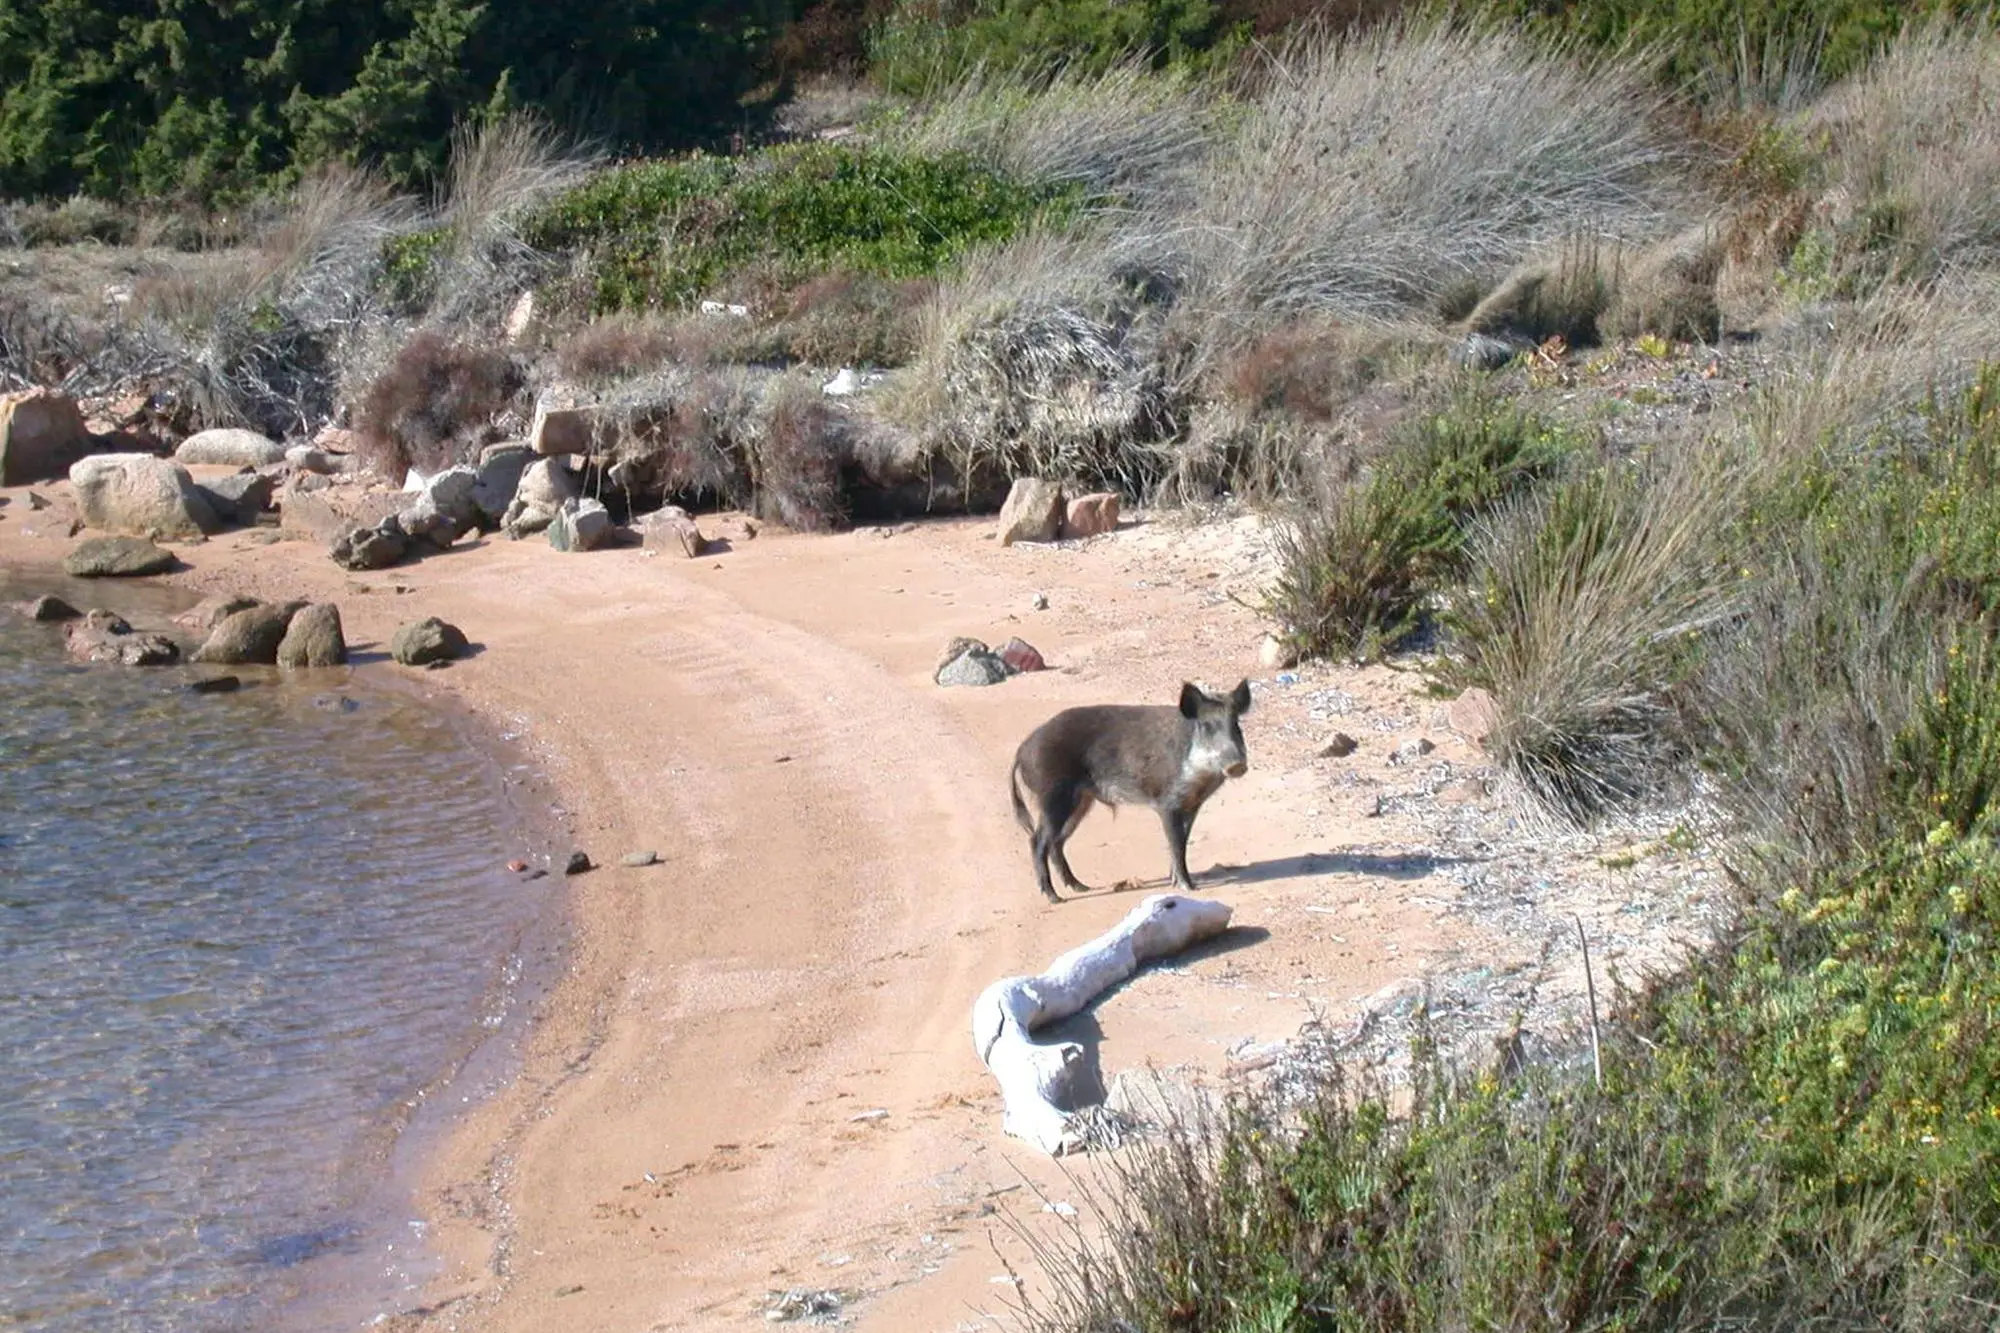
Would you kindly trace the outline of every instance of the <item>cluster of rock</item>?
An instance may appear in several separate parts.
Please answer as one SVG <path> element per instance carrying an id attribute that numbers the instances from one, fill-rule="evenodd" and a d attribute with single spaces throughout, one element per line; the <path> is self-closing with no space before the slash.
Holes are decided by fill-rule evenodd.
<path id="1" fill-rule="evenodd" d="M 1001 683 L 1013 675 L 1046 669 L 1046 663 L 1038 651 L 1019 637 L 1012 637 L 996 651 L 976 638 L 956 637 L 947 644 L 934 671 L 934 682 L 941 686 L 987 686 Z"/>
<path id="2" fill-rule="evenodd" d="M 200 644 L 185 660 L 204 665 L 263 665 L 297 669 L 335 667 L 348 662 L 348 649 L 338 606 L 295 600 L 275 604 L 232 593 L 216 593 L 174 618 L 175 624 L 201 638 Z M 48 594 L 13 606 L 18 613 L 39 622 L 63 622 L 67 651 L 80 661 L 138 666 L 173 665 L 185 659 L 179 642 L 165 633 L 138 631 L 122 617 L 103 608 L 83 612 L 58 597 Z M 390 656 L 403 665 L 430 667 L 464 656 L 471 647 L 462 630 L 434 616 L 399 626 L 392 637 Z"/>
<path id="3" fill-rule="evenodd" d="M 583 494 L 583 480 L 565 453 L 541 456 L 537 443 L 505 442 L 485 448 L 477 465 L 457 465 L 426 478 L 413 472 L 406 483 L 407 502 L 393 512 L 338 533 L 329 550 L 333 560 L 350 569 L 380 569 L 431 551 L 448 549 L 469 533 L 497 532 L 513 540 L 544 533 L 552 547 L 563 552 L 589 551 L 611 545 L 640 543 L 677 549 L 689 558 L 703 553 L 708 544 L 687 511 L 670 505 L 621 526 L 601 500 Z M 576 428 L 550 433 L 543 422 L 536 435 L 566 447 L 589 436 Z"/>
<path id="4" fill-rule="evenodd" d="M 65 466 L 82 523 L 101 532 L 175 541 L 196 542 L 228 526 L 252 526 L 268 521 L 279 484 L 302 474 L 326 476 L 343 466 L 323 451 L 303 444 L 290 449 L 251 431 L 222 429 L 199 432 L 183 441 L 170 459 L 139 452 L 91 452 Z M 36 421 L 51 415 L 45 391 L 35 391 L 40 396 L 12 395 L 11 416 L 17 424 L 28 406 L 37 406 Z M 9 469 L 9 477 L 28 475 L 44 480 L 51 461 L 64 456 L 59 450 L 37 450 L 23 473 Z M 20 454 L 18 435 L 0 422 L 0 446 L 11 459 Z M 188 469 L 192 466 L 237 468 L 234 473 L 197 482 Z M 9 405 L 0 400 L 0 414 L 10 411 Z"/>
<path id="5" fill-rule="evenodd" d="M 998 531 L 1000 544 L 1007 547 L 1017 542 L 1049 542 L 1090 537 L 1117 529 L 1121 499 L 1115 492 L 1093 492 L 1067 499 L 1060 483 L 1042 478 L 1016 477 L 1001 508 Z"/>
<path id="6" fill-rule="evenodd" d="M 206 637 L 191 659 L 198 663 L 228 665 L 271 665 L 292 668 L 317 668 L 343 665 L 347 660 L 347 649 L 338 607 L 330 603 L 313 604 L 302 601 L 267 603 L 234 594 L 215 594 L 176 619 L 178 623 Z"/>
<path id="7" fill-rule="evenodd" d="M 348 656 L 337 606 L 299 602 L 266 604 L 250 598 L 218 593 L 176 618 L 176 624 L 201 636 L 203 641 L 186 660 L 203 664 L 259 664 L 297 668 L 329 667 L 344 664 Z M 173 665 L 184 660 L 180 644 L 166 633 L 139 631 L 120 615 L 104 609 L 81 611 L 51 594 L 15 606 L 16 611 L 38 622 L 63 622 L 67 651 L 79 661 L 140 666 Z"/>
<path id="8" fill-rule="evenodd" d="M 72 657 L 84 662 L 121 664 L 131 666 L 171 665 L 181 660 L 180 647 L 174 640 L 162 634 L 137 632 L 128 622 L 110 611 L 99 609 L 77 614 L 72 615 L 65 627 L 66 648 Z"/>

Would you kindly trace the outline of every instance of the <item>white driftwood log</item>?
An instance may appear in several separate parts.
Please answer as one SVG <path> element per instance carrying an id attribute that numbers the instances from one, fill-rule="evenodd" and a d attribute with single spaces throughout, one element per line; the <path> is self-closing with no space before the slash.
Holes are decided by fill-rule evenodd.
<path id="1" fill-rule="evenodd" d="M 1035 1030 L 1080 1011 L 1101 992 L 1132 974 L 1142 962 L 1172 954 L 1225 930 L 1232 912 L 1226 904 L 1174 895 L 1151 895 L 1109 932 L 1061 955 L 1040 976 L 1003 978 L 984 990 L 973 1007 L 972 1024 L 976 1051 L 1001 1086 L 1005 1108 L 1003 1130 L 1057 1156 L 1079 1145 L 1071 1133 L 1071 1114 L 1060 1107 L 1083 1063 L 1083 1049 L 1075 1042 L 1038 1043 L 1031 1036 Z"/>

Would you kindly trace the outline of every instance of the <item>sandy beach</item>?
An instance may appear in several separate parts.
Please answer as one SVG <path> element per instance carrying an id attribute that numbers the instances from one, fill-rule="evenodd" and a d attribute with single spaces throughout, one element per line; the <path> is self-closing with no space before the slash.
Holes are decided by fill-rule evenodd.
<path id="1" fill-rule="evenodd" d="M 1408 672 L 1317 667 L 1280 683 L 1258 663 L 1253 597 L 1263 560 L 1256 522 L 1138 521 L 1087 543 L 999 548 L 989 520 L 945 520 L 826 536 L 746 531 L 727 516 L 702 521 L 729 544 L 693 561 L 636 547 L 566 555 L 537 540 L 475 539 L 411 565 L 359 576 L 335 567 L 320 544 L 236 531 L 176 551 L 190 568 L 166 578 L 194 590 L 338 602 L 358 671 L 406 674 L 446 694 L 533 754 L 556 794 L 562 827 L 599 867 L 566 882 L 573 929 L 567 972 L 532 1021 L 518 1078 L 467 1112 L 425 1174 L 420 1198 L 443 1268 L 420 1302 L 382 1325 L 406 1330 L 658 1330 L 762 1326 L 772 1291 L 837 1290 L 856 1329 L 979 1329 L 1019 1300 L 1007 1265 L 1036 1282 L 1021 1235 L 1074 1225 L 1043 1201 L 1082 1204 L 1075 1161 L 1055 1162 L 1001 1134 L 1000 1098 L 968 1040 L 969 1005 L 992 979 L 1029 971 L 1110 926 L 1166 880 L 1165 847 L 1149 812 L 1093 813 L 1070 846 L 1076 870 L 1101 891 L 1054 906 L 1040 898 L 1004 791 L 1013 747 L 1050 712 L 1075 703 L 1171 701 L 1184 678 L 1221 688 L 1252 678 L 1258 701 L 1244 722 L 1252 769 L 1208 804 L 1189 849 L 1200 892 L 1234 908 L 1232 932 L 1187 958 L 1141 974 L 1069 1029 L 1095 1046 L 1107 1082 L 1153 1065 L 1224 1077 L 1235 1053 L 1292 1037 L 1316 1012 L 1339 1017 L 1396 982 L 1468 957 L 1532 956 L 1537 940 L 1500 940 L 1451 906 L 1455 891 L 1404 852 L 1424 839 L 1415 816 L 1383 801 L 1399 745 L 1426 739 L 1425 764 L 1476 773 L 1481 756 Z M 931 680 L 940 646 L 957 634 L 1032 642 L 1053 668 L 984 689 L 941 689 Z M 431 614 L 462 627 L 477 651 L 444 671 L 407 672 L 383 651 L 395 626 Z M 49 563 L 71 543 L 59 506 L 34 514 L 18 490 L 0 513 L 0 563 Z M 1319 756 L 1333 728 L 1307 704 L 1336 684 L 1362 748 L 1349 760 Z M 1457 802 L 1477 816 L 1491 803 L 1462 777 Z M 658 851 L 657 866 L 620 865 L 637 850 Z"/>

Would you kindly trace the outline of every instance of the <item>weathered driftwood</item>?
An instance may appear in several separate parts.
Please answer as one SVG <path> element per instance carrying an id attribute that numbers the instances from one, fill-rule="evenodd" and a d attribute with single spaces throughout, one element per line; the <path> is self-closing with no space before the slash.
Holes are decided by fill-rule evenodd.
<path id="1" fill-rule="evenodd" d="M 1076 1042 L 1036 1042 L 1033 1031 L 1078 1012 L 1109 987 L 1131 975 L 1141 963 L 1173 954 L 1225 930 L 1232 911 L 1226 904 L 1174 895 L 1151 895 L 1111 931 L 1061 955 L 1040 976 L 1003 978 L 986 988 L 973 1006 L 972 1025 L 976 1051 L 1001 1086 L 1005 1108 L 1003 1130 L 1056 1156 L 1077 1147 L 1069 1104 L 1073 1079 L 1083 1070 L 1083 1048 Z"/>

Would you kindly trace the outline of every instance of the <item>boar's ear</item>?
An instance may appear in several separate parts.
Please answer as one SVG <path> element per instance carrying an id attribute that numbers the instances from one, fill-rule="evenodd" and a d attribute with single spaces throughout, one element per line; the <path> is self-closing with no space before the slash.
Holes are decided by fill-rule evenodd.
<path id="1" fill-rule="evenodd" d="M 1183 682 L 1179 702 L 1179 711 L 1190 720 L 1198 718 L 1202 701 L 1204 696 L 1198 687 L 1191 683 Z"/>
<path id="2" fill-rule="evenodd" d="M 1232 692 L 1229 698 L 1229 703 L 1232 713 L 1241 714 L 1250 710 L 1252 702 L 1250 685 L 1247 679 L 1242 679 Z"/>

